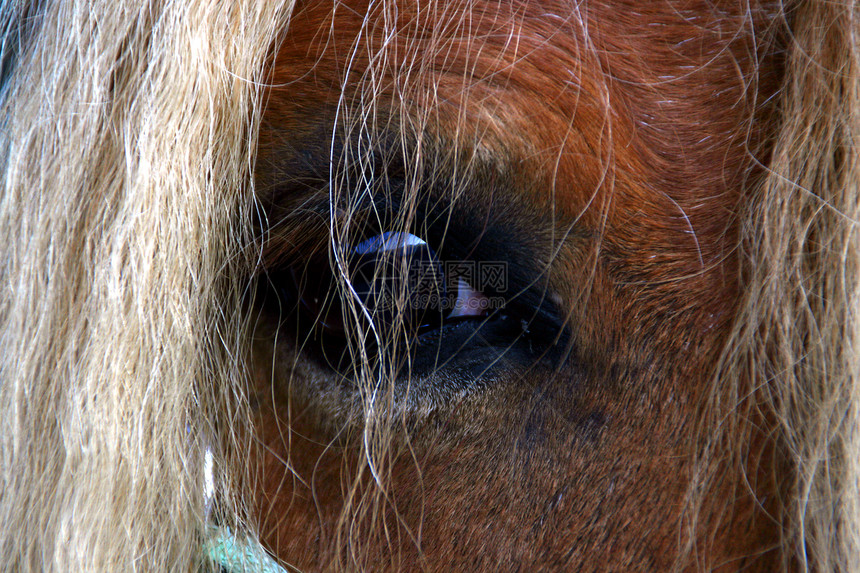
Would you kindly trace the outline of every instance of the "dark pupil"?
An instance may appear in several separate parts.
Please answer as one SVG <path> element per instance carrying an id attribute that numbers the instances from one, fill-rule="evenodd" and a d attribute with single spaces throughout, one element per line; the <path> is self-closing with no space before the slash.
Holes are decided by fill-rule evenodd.
<path id="1" fill-rule="evenodd" d="M 355 294 L 368 311 L 375 325 L 382 326 L 389 325 L 399 316 L 406 328 L 411 330 L 438 325 L 442 318 L 447 296 L 444 270 L 434 251 L 422 239 L 407 233 L 383 233 L 361 243 L 353 249 L 349 266 L 351 273 L 351 284 Z"/>

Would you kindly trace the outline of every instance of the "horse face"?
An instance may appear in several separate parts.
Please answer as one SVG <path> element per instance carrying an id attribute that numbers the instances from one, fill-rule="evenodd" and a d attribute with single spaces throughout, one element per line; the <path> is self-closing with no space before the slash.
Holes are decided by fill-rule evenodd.
<path id="1" fill-rule="evenodd" d="M 258 507 L 266 544 L 282 559 L 301 568 L 490 569 L 523 566 L 570 570 L 662 570 L 678 565 L 766 568 L 773 534 L 756 498 L 767 492 L 767 480 L 735 467 L 703 467 L 695 454 L 709 402 L 721 392 L 713 378 L 738 300 L 737 228 L 734 217 L 745 184 L 757 177 L 750 149 L 760 153 L 777 72 L 768 40 L 753 31 L 767 27 L 767 11 L 711 2 L 605 2 L 581 4 L 537 0 L 510 4 L 467 0 L 429 3 L 300 2 L 276 55 L 258 155 L 257 181 L 265 241 L 255 356 L 261 474 Z M 701 471 L 725 472 L 707 498 L 696 501 L 693 486 Z M 763 455 L 753 442 L 748 458 Z"/>

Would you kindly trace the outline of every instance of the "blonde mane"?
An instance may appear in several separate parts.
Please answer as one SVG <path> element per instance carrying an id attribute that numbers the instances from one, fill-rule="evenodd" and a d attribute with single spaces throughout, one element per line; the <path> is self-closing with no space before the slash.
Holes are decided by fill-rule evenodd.
<path id="1" fill-rule="evenodd" d="M 8 570 L 157 571 L 192 569 L 199 558 L 205 520 L 203 457 L 206 446 L 214 448 L 220 465 L 227 463 L 213 432 L 244 424 L 243 374 L 238 370 L 242 324 L 237 301 L 248 282 L 241 249 L 250 240 L 251 170 L 266 57 L 291 8 L 282 2 L 198 2 L 154 3 L 106 1 L 85 3 L 54 2 L 2 3 L 6 34 L 4 62 L 14 61 L 3 94 L 3 191 L 0 215 L 3 296 L 0 308 L 2 444 L 0 499 L 0 554 Z"/>
<path id="2" fill-rule="evenodd" d="M 151 3 L 128 0 L 99 0 L 88 4 L 34 0 L 0 4 L 0 21 L 3 25 L 0 154 L 3 184 L 0 206 L 0 562 L 11 571 L 169 571 L 198 569 L 212 523 L 256 537 L 259 518 L 249 508 L 257 477 L 247 456 L 254 443 L 247 364 L 252 326 L 246 304 L 262 247 L 255 234 L 256 200 L 253 172 L 272 50 L 288 25 L 293 2 L 240 0 Z M 723 351 L 711 401 L 702 408 L 698 458 L 704 468 L 717 459 L 735 459 L 737 467 L 747 467 L 753 419 L 771 422 L 769 458 L 760 461 L 783 496 L 775 501 L 786 570 L 849 571 L 860 568 L 860 355 L 860 242 L 855 227 L 860 219 L 860 14 L 852 1 L 808 0 L 784 7 L 785 66 L 767 175 L 744 192 L 740 242 L 744 295 L 729 345 Z M 386 418 L 367 416 L 367 461 L 386 449 Z M 690 517 L 716 477 L 705 471 L 690 488 Z M 352 510 L 369 515 L 385 495 L 382 488 Z M 344 514 L 343 533 L 362 518 Z"/>
<path id="3" fill-rule="evenodd" d="M 786 567 L 817 571 L 854 571 L 860 566 L 860 343 L 857 312 L 860 301 L 860 245 L 857 225 L 860 220 L 860 158 L 857 145 L 860 129 L 860 11 L 854 2 L 797 2 L 787 6 L 788 45 L 783 86 L 779 96 L 779 122 L 767 176 L 759 188 L 750 190 L 743 214 L 741 249 L 744 262 L 744 296 L 725 362 L 715 385 L 730 385 L 732 418 L 716 421 L 730 444 L 745 443 L 737 433 L 750 409 L 762 409 L 765 419 L 775 422 L 772 436 L 780 459 L 764 460 L 782 486 L 783 498 L 778 501 Z"/>

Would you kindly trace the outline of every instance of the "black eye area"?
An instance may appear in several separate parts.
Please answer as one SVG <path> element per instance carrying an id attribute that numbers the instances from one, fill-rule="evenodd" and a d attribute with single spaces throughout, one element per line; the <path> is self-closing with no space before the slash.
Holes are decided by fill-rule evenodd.
<path id="1" fill-rule="evenodd" d="M 360 242 L 346 251 L 346 259 L 333 271 L 328 261 L 309 263 L 301 277 L 294 273 L 303 306 L 315 319 L 317 326 L 331 333 L 343 334 L 347 313 L 354 312 L 359 323 L 369 320 L 376 329 L 390 329 L 395 325 L 402 325 L 407 334 L 419 335 L 439 328 L 443 323 L 485 317 L 489 311 L 488 299 L 457 272 L 461 263 L 442 260 L 428 243 L 416 235 L 403 232 L 385 232 Z M 338 283 L 332 273 L 344 271 L 346 280 Z M 345 307 L 342 300 L 351 300 L 359 304 Z"/>
<path id="2" fill-rule="evenodd" d="M 414 235 L 407 233 L 386 232 L 361 242 L 351 250 L 349 286 L 353 295 L 370 314 L 375 325 L 389 325 L 399 316 L 407 330 L 412 331 L 437 325 L 441 320 L 447 297 L 447 286 L 443 266 L 435 252 L 425 241 Z"/>

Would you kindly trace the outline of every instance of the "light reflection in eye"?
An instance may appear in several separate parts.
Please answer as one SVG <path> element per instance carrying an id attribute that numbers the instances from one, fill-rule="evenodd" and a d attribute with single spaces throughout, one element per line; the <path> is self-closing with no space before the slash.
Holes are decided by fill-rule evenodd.
<path id="1" fill-rule="evenodd" d="M 428 244 L 425 241 L 414 235 L 408 233 L 398 232 L 385 232 L 365 240 L 352 249 L 352 252 L 357 255 L 364 255 L 384 251 L 389 251 L 414 246 L 423 246 Z"/>
<path id="2" fill-rule="evenodd" d="M 446 319 L 487 316 L 489 307 L 489 299 L 482 293 L 474 289 L 467 281 L 458 276 L 456 297 L 454 300 L 453 307 Z"/>
<path id="3" fill-rule="evenodd" d="M 473 288 L 463 277 L 454 277 L 455 282 L 450 285 L 443 263 L 426 241 L 415 235 L 403 232 L 386 232 L 362 241 L 351 250 L 354 257 L 353 264 L 352 285 L 355 293 L 377 319 L 387 322 L 393 321 L 395 308 L 403 321 L 411 330 L 436 328 L 445 320 L 487 316 L 486 296 Z"/>

